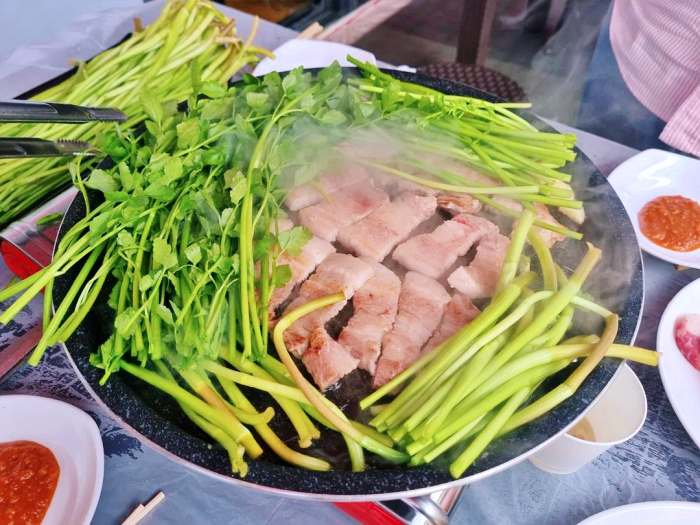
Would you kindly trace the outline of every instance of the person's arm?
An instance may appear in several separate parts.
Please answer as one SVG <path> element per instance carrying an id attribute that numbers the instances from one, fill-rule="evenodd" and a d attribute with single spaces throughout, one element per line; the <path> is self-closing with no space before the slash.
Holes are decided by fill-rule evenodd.
<path id="1" fill-rule="evenodd" d="M 691 154 L 700 157 L 700 86 L 697 86 L 687 99 L 685 100 L 668 121 L 662 133 L 659 138 L 665 143 L 677 149 Z"/>

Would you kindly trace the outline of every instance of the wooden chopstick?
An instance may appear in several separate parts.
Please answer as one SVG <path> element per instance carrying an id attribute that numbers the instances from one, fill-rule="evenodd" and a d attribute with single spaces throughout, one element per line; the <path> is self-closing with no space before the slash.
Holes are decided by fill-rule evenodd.
<path id="1" fill-rule="evenodd" d="M 136 525 L 142 521 L 148 514 L 154 510 L 156 506 L 160 504 L 165 498 L 164 492 L 159 491 L 153 498 L 146 503 L 146 505 L 140 504 L 132 511 L 122 523 L 121 525 Z"/>
<path id="2" fill-rule="evenodd" d="M 312 39 L 322 32 L 325 28 L 317 21 L 315 21 L 298 34 L 296 38 L 299 39 Z"/>

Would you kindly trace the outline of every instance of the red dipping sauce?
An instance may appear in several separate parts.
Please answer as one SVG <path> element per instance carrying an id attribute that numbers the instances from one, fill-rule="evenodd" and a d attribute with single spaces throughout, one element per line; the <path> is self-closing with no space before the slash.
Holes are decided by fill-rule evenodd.
<path id="1" fill-rule="evenodd" d="M 40 525 L 48 509 L 57 485 L 60 469 L 57 461 L 50 449 L 32 441 L 15 441 L 7 443 L 0 444 L 0 524 L 27 525 Z"/>
<path id="2" fill-rule="evenodd" d="M 700 248 L 700 204 L 693 200 L 676 195 L 657 197 L 645 205 L 638 214 L 640 229 L 647 238 L 658 245 L 671 250 L 682 252 L 688 252 Z"/>

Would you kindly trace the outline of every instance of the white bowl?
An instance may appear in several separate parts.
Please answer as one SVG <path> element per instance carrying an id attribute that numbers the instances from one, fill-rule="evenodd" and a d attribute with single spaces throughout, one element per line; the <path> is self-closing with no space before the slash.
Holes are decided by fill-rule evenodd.
<path id="1" fill-rule="evenodd" d="M 0 443 L 22 440 L 34 441 L 50 449 L 57 459 L 60 469 L 58 484 L 42 525 L 89 525 L 97 504 L 102 487 L 104 463 L 103 446 L 99 430 L 92 418 L 72 405 L 53 399 L 27 395 L 2 395 L 0 399 Z"/>
<path id="2" fill-rule="evenodd" d="M 594 440 L 587 440 L 571 435 L 571 429 L 531 456 L 529 461 L 542 471 L 556 474 L 569 474 L 577 471 L 613 446 L 631 439 L 643 426 L 647 412 L 647 401 L 643 386 L 628 364 L 623 364 L 599 399 L 588 409 L 583 418 L 590 426 L 595 436 Z"/>
<path id="3" fill-rule="evenodd" d="M 660 150 L 650 149 L 642 152 L 619 165 L 609 176 L 608 180 L 620 198 L 632 222 L 641 247 L 644 251 L 669 262 L 695 268 L 700 268 L 700 249 L 689 252 L 682 252 L 666 249 L 652 242 L 640 231 L 638 213 L 647 203 L 657 197 L 667 195 L 681 195 L 700 203 L 700 160 Z"/>

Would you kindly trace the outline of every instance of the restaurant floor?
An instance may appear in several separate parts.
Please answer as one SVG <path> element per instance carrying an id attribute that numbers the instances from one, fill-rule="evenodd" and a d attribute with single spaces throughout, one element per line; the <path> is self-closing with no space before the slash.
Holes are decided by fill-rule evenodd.
<path id="1" fill-rule="evenodd" d="M 493 28 L 486 66 L 505 74 L 521 85 L 539 114 L 569 124 L 575 123 L 586 73 L 601 25 L 610 4 L 610 0 L 566 0 L 566 9 L 557 30 L 548 38 L 544 31 L 544 21 L 550 2 L 546 0 L 505 0 L 500 2 Z M 432 63 L 454 61 L 462 9 L 465 0 L 413 0 L 408 6 L 353 45 L 372 51 L 379 59 L 392 63 L 418 66 Z M 517 4 L 527 6 L 524 12 Z"/>

